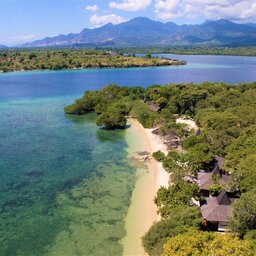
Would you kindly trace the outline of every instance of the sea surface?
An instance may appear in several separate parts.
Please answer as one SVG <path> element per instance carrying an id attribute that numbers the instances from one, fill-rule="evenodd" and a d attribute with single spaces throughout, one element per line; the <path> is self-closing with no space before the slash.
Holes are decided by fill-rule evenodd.
<path id="1" fill-rule="evenodd" d="M 86 90 L 95 90 L 112 83 L 130 86 L 141 86 L 146 87 L 152 84 L 181 83 L 210 81 L 235 83 L 256 81 L 256 57 L 250 57 L 163 55 L 168 57 L 186 60 L 189 64 L 185 66 L 169 67 L 117 69 L 66 70 L 62 71 L 40 71 L 0 74 L 0 213 L 0 255 L 8 256 L 67 255 L 83 255 L 90 256 L 121 255 L 123 249 L 120 240 L 125 236 L 124 219 L 130 204 L 131 195 L 136 181 L 136 167 L 128 157 L 127 149 L 129 145 L 125 138 L 127 130 L 107 131 L 98 128 L 95 124 L 95 114 L 76 117 L 63 114 L 63 108 Z"/>

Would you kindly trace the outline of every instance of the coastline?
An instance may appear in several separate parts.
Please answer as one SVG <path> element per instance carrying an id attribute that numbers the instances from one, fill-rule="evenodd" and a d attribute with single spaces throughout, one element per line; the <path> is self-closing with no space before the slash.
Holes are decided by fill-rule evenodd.
<path id="1" fill-rule="evenodd" d="M 78 68 L 74 67 L 58 69 L 29 69 L 25 70 L 25 69 L 16 70 L 12 70 L 6 71 L 0 70 L 0 74 L 20 73 L 39 72 L 49 72 L 68 71 L 72 71 L 72 70 L 76 71 L 82 70 L 80 71 L 91 70 L 115 69 L 123 69 L 142 68 L 148 68 L 161 67 L 180 66 L 186 66 L 187 64 L 185 61 L 184 64 L 182 60 L 177 60 L 177 63 L 173 62 L 173 63 L 157 65 L 141 65 L 115 66 L 107 66 L 97 67 L 99 66 L 91 67 L 84 67 Z M 171 60 L 173 59 L 169 59 L 167 60 Z"/>
<path id="2" fill-rule="evenodd" d="M 148 230 L 152 225 L 152 224 L 160 219 L 157 213 L 157 208 L 154 202 L 154 198 L 158 190 L 161 186 L 168 186 L 169 178 L 169 174 L 163 169 L 162 164 L 157 162 L 151 155 L 155 151 L 160 150 L 167 154 L 167 147 L 163 142 L 159 136 L 152 133 L 152 129 L 146 129 L 135 119 L 129 117 L 128 122 L 130 126 L 126 133 L 126 140 L 128 144 L 128 149 L 127 151 L 130 159 L 137 168 L 137 179 L 133 193 L 132 192 L 131 203 L 125 218 L 125 227 L 127 234 L 122 240 L 121 242 L 123 246 L 123 255 L 126 256 L 130 255 L 139 256 L 147 255 L 144 250 L 141 244 L 141 238 Z M 145 152 L 149 158 L 138 154 L 138 152 Z"/>

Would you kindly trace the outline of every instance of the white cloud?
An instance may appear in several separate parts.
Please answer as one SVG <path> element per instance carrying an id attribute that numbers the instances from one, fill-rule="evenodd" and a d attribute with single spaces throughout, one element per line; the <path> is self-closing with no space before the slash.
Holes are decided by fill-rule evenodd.
<path id="1" fill-rule="evenodd" d="M 115 14 L 112 14 L 99 16 L 96 14 L 90 17 L 90 21 L 91 25 L 95 27 L 99 27 L 104 25 L 108 23 L 117 24 L 121 23 L 127 20 L 124 19 L 124 18 Z"/>
<path id="2" fill-rule="evenodd" d="M 191 20 L 198 18 L 210 19 L 214 20 L 219 19 L 229 19 L 234 21 L 251 22 L 256 22 L 256 0 L 155 0 L 154 9 L 157 17 L 163 20 L 170 20 L 178 18 L 185 18 Z"/>
<path id="3" fill-rule="evenodd" d="M 98 6 L 96 5 L 88 5 L 90 6 L 86 6 L 85 8 L 87 11 L 96 12 L 99 10 Z"/>
<path id="4" fill-rule="evenodd" d="M 126 11 L 137 11 L 144 10 L 150 5 L 152 1 L 150 0 L 124 0 L 121 2 L 116 2 L 112 1 L 109 3 L 109 7 L 111 8 L 118 9 Z"/>

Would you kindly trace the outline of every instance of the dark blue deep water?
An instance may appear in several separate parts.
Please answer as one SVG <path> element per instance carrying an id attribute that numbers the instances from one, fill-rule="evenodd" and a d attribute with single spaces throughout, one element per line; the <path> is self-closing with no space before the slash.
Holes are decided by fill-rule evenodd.
<path id="1" fill-rule="evenodd" d="M 0 233 L 0 256 L 24 256 L 51 255 L 59 256 L 82 255 L 122 255 L 122 247 L 119 240 L 125 236 L 124 217 L 127 211 L 136 178 L 136 169 L 128 162 L 126 150 L 125 131 L 115 131 L 111 132 L 98 129 L 95 124 L 95 116 L 92 114 L 80 117 L 72 117 L 64 115 L 63 108 L 86 90 L 95 90 L 111 83 L 130 86 L 141 86 L 146 87 L 152 84 L 181 83 L 211 81 L 221 81 L 229 83 L 251 82 L 256 80 L 256 58 L 249 57 L 199 56 L 183 56 L 167 55 L 172 58 L 183 59 L 189 63 L 185 66 L 149 68 L 73 70 L 59 71 L 29 72 L 0 74 Z"/>

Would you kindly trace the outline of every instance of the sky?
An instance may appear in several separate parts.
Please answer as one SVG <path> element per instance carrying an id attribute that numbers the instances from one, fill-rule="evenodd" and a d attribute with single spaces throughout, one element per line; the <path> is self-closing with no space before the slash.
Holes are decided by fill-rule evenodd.
<path id="1" fill-rule="evenodd" d="M 240 23 L 245 23 L 249 22 L 256 23 L 256 0 L 0 0 L 0 43 L 11 46 L 34 40 L 41 39 L 47 36 L 54 36 L 58 34 L 77 33 L 86 28 L 93 28 L 101 26 L 110 22 L 116 24 L 129 20 L 136 17 L 147 17 L 154 20 L 158 20 L 163 22 L 172 21 L 178 24 L 193 24 L 200 23 L 206 20 L 228 19 Z"/>

